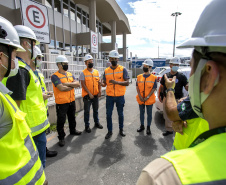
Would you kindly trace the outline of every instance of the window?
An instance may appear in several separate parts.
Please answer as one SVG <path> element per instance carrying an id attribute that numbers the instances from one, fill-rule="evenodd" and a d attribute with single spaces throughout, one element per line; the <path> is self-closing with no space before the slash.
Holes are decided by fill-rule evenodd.
<path id="1" fill-rule="evenodd" d="M 71 19 L 75 21 L 75 4 L 71 2 L 70 3 L 70 13 Z"/>
<path id="2" fill-rule="evenodd" d="M 77 8 L 77 22 L 80 23 L 81 23 L 81 10 L 78 6 Z"/>
<path id="3" fill-rule="evenodd" d="M 63 2 L 63 12 L 66 17 L 69 17 L 68 4 L 65 3 L 65 2 Z M 64 0 L 65 1 L 65 0 Z"/>
<path id="4" fill-rule="evenodd" d="M 46 6 L 50 8 L 52 8 L 52 0 L 46 0 L 45 3 Z"/>
<path id="5" fill-rule="evenodd" d="M 60 0 L 54 0 L 55 5 L 53 6 L 55 6 L 54 9 L 56 11 L 60 13 L 61 13 L 61 4 Z"/>

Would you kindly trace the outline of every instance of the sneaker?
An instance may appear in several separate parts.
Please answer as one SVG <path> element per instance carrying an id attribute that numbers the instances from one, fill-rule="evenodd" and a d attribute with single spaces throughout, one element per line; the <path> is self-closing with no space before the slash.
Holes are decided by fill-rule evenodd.
<path id="1" fill-rule="evenodd" d="M 46 157 L 54 157 L 59 153 L 56 151 L 52 151 L 48 150 L 47 146 L 46 148 Z"/>
<path id="2" fill-rule="evenodd" d="M 119 134 L 123 137 L 127 136 L 124 134 L 123 129 L 120 129 L 120 130 Z"/>
<path id="3" fill-rule="evenodd" d="M 112 132 L 108 132 L 105 137 L 105 139 L 107 139 L 111 138 L 112 134 Z"/>
<path id="4" fill-rule="evenodd" d="M 172 134 L 173 134 L 173 131 L 165 131 L 167 132 L 163 132 L 162 135 L 165 136 Z"/>
<path id="5" fill-rule="evenodd" d="M 86 126 L 85 129 L 86 132 L 89 133 L 91 132 L 91 130 L 89 126 Z"/>
<path id="6" fill-rule="evenodd" d="M 75 131 L 74 132 L 70 132 L 70 135 L 81 135 L 82 132 L 75 129 Z"/>
<path id="7" fill-rule="evenodd" d="M 63 147 L 65 144 L 65 140 L 59 140 L 58 144 L 59 144 L 60 147 Z"/>
<path id="8" fill-rule="evenodd" d="M 141 132 L 145 129 L 144 125 L 140 125 L 140 128 L 138 130 L 137 128 L 137 132 Z"/>
<path id="9" fill-rule="evenodd" d="M 94 125 L 96 126 L 94 127 L 101 129 L 103 129 L 103 126 L 99 123 L 98 123 Z"/>

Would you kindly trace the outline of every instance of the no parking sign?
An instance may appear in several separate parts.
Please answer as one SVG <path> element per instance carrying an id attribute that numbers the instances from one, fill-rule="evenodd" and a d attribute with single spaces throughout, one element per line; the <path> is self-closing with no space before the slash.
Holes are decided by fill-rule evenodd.
<path id="1" fill-rule="evenodd" d="M 91 53 L 96 54 L 98 53 L 98 34 L 92 31 L 90 32 L 91 34 Z"/>
<path id="2" fill-rule="evenodd" d="M 34 32 L 38 40 L 42 43 L 50 43 L 49 20 L 48 22 L 48 10 L 46 6 L 30 0 L 21 0 L 21 8 L 23 20 L 22 20 L 24 25 L 32 29 Z"/>

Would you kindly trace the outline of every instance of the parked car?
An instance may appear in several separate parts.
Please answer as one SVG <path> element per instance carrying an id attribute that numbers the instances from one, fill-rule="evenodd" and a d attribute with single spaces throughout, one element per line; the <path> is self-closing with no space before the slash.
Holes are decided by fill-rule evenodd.
<path id="1" fill-rule="evenodd" d="M 167 68 L 171 69 L 170 68 L 169 66 L 165 66 L 161 67 L 156 67 L 151 73 L 156 76 L 163 70 L 167 69 Z"/>
<path id="2" fill-rule="evenodd" d="M 156 105 L 157 110 L 161 113 L 163 113 L 163 103 L 160 102 L 158 98 L 158 92 L 160 85 L 160 81 L 163 75 L 169 72 L 170 72 L 170 68 L 169 70 L 167 69 L 163 70 L 157 75 L 157 91 L 155 92 L 156 98 L 155 107 Z M 188 80 L 190 76 L 191 68 L 189 67 L 180 67 L 178 70 L 178 72 L 180 72 L 184 74 L 187 78 Z M 187 92 L 185 88 L 183 88 L 183 95 L 184 97 L 188 95 L 188 90 Z"/>

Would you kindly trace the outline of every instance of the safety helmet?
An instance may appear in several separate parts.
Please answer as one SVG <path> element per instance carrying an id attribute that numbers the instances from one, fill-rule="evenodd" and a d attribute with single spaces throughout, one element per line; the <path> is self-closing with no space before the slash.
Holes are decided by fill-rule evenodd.
<path id="1" fill-rule="evenodd" d="M 118 51 L 114 50 L 112 50 L 111 52 L 110 50 L 109 57 L 114 58 L 119 58 L 119 54 Z"/>
<path id="2" fill-rule="evenodd" d="M 180 58 L 176 57 L 174 57 L 168 62 L 171 64 L 180 64 Z"/>
<path id="3" fill-rule="evenodd" d="M 16 29 L 16 30 L 19 36 L 19 37 L 23 38 L 27 38 L 30 39 L 35 40 L 36 44 L 37 45 L 41 44 L 40 43 L 37 39 L 35 34 L 33 30 L 32 31 L 29 27 L 22 25 L 17 25 L 13 27 Z"/>
<path id="4" fill-rule="evenodd" d="M 37 46 L 35 46 L 36 52 L 37 52 L 37 56 L 39 56 L 43 57 L 43 55 L 39 47 Z"/>
<path id="5" fill-rule="evenodd" d="M 226 14 L 225 9 L 226 5 L 226 1 L 224 0 L 212 0 L 206 7 L 200 16 L 200 17 L 196 25 L 191 38 L 186 41 L 177 47 L 178 48 L 194 48 L 198 51 L 204 55 L 209 52 L 219 52 L 226 53 L 226 20 L 225 18 Z"/>
<path id="6" fill-rule="evenodd" d="M 25 51 L 25 50 L 20 44 L 20 42 L 19 37 L 17 32 L 11 23 L 12 22 L 10 22 L 6 19 L 0 16 L 0 43 L 3 44 L 11 46 L 17 48 L 17 51 Z"/>
<path id="7" fill-rule="evenodd" d="M 93 59 L 92 55 L 88 54 L 86 54 L 84 58 L 84 62 L 85 61 Z"/>
<path id="8" fill-rule="evenodd" d="M 58 55 L 56 59 L 56 63 L 62 63 L 60 62 L 67 63 L 68 63 L 68 59 L 63 55 Z"/>
<path id="9" fill-rule="evenodd" d="M 148 65 L 150 68 L 150 66 L 153 67 L 153 61 L 151 59 L 147 59 L 141 64 L 144 65 Z"/>

